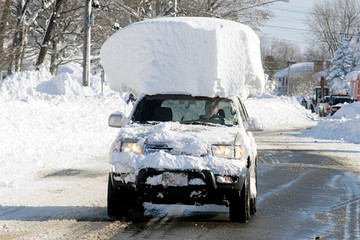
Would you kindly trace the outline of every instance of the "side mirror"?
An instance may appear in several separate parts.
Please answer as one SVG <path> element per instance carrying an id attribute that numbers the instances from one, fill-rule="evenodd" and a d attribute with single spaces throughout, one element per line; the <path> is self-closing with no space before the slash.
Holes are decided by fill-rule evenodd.
<path id="1" fill-rule="evenodd" d="M 125 127 L 123 126 L 127 125 L 128 119 L 121 113 L 112 113 L 109 117 L 108 122 L 108 126 L 118 128 Z"/>
<path id="2" fill-rule="evenodd" d="M 260 120 L 256 118 L 249 118 L 249 120 L 245 122 L 244 121 L 244 126 L 246 130 L 252 132 L 256 132 L 263 131 L 263 126 Z"/>

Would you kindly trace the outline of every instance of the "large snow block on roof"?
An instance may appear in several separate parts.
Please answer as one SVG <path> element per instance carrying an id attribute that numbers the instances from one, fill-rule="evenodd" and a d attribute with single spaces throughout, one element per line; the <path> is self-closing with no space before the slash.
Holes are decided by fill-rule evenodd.
<path id="1" fill-rule="evenodd" d="M 161 18 L 149 20 L 132 24 L 118 31 L 105 42 L 101 50 L 101 60 L 111 88 L 117 90 L 129 90 L 138 94 L 143 93 L 147 94 L 170 93 L 187 93 L 199 96 L 213 96 L 228 97 L 237 95 L 243 98 L 262 95 L 265 82 L 260 53 L 260 42 L 258 37 L 252 29 L 242 24 L 226 20 L 211 18 L 200 18 L 186 17 L 184 18 Z"/>

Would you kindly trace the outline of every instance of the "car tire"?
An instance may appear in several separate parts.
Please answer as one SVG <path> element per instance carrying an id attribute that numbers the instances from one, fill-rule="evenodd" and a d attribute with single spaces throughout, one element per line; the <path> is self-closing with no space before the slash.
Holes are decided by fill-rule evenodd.
<path id="1" fill-rule="evenodd" d="M 257 199 L 256 196 L 255 198 L 251 198 L 250 201 L 250 214 L 255 214 L 257 211 L 256 203 Z M 257 171 L 255 167 L 255 176 L 256 184 L 255 182 L 256 190 L 257 192 Z"/>
<path id="2" fill-rule="evenodd" d="M 242 192 L 236 191 L 231 197 L 229 203 L 230 204 L 229 209 L 229 215 L 230 221 L 235 222 L 240 222 L 245 223 L 249 221 L 250 217 L 250 178 L 249 173 L 247 173 L 242 190 L 240 191 Z"/>
<path id="3" fill-rule="evenodd" d="M 117 220 L 128 219 L 138 219 L 143 217 L 144 210 L 142 202 L 140 202 L 136 195 L 135 191 L 129 190 L 131 189 L 125 188 L 115 189 L 112 184 L 111 180 L 111 176 L 109 176 L 108 184 L 107 207 L 107 212 L 109 217 Z"/>
<path id="4" fill-rule="evenodd" d="M 125 207 L 121 197 L 121 192 L 113 187 L 111 182 L 111 178 L 109 175 L 108 185 L 107 204 L 107 212 L 109 217 L 115 219 L 121 219 L 128 216 L 127 215 L 128 211 L 127 211 L 126 207 Z"/>
<path id="5" fill-rule="evenodd" d="M 256 213 L 257 212 L 256 203 L 256 197 L 251 199 L 250 200 L 250 214 L 252 215 Z"/>

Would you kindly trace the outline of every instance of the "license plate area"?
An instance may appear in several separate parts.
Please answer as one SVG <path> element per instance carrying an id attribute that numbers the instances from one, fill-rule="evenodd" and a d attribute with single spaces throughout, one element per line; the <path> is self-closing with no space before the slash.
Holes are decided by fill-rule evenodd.
<path id="1" fill-rule="evenodd" d="M 180 173 L 164 172 L 162 175 L 162 184 L 165 186 L 188 186 L 188 175 L 185 173 Z"/>

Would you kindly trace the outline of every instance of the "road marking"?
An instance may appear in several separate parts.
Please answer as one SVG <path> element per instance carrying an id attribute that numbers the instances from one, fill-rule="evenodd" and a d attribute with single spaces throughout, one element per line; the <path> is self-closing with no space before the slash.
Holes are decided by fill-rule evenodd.
<path id="1" fill-rule="evenodd" d="M 19 236 L 23 234 L 23 232 L 18 232 L 20 233 L 16 233 L 3 237 L 4 238 L 0 238 L 0 240 L 8 240 Z"/>
<path id="2" fill-rule="evenodd" d="M 346 166 L 336 165 L 323 165 L 313 164 L 295 163 L 263 163 L 259 162 L 258 165 L 261 166 L 268 166 L 287 167 L 291 167 L 310 168 L 318 168 L 327 169 L 340 170 L 352 172 L 354 170 L 351 168 Z"/>

